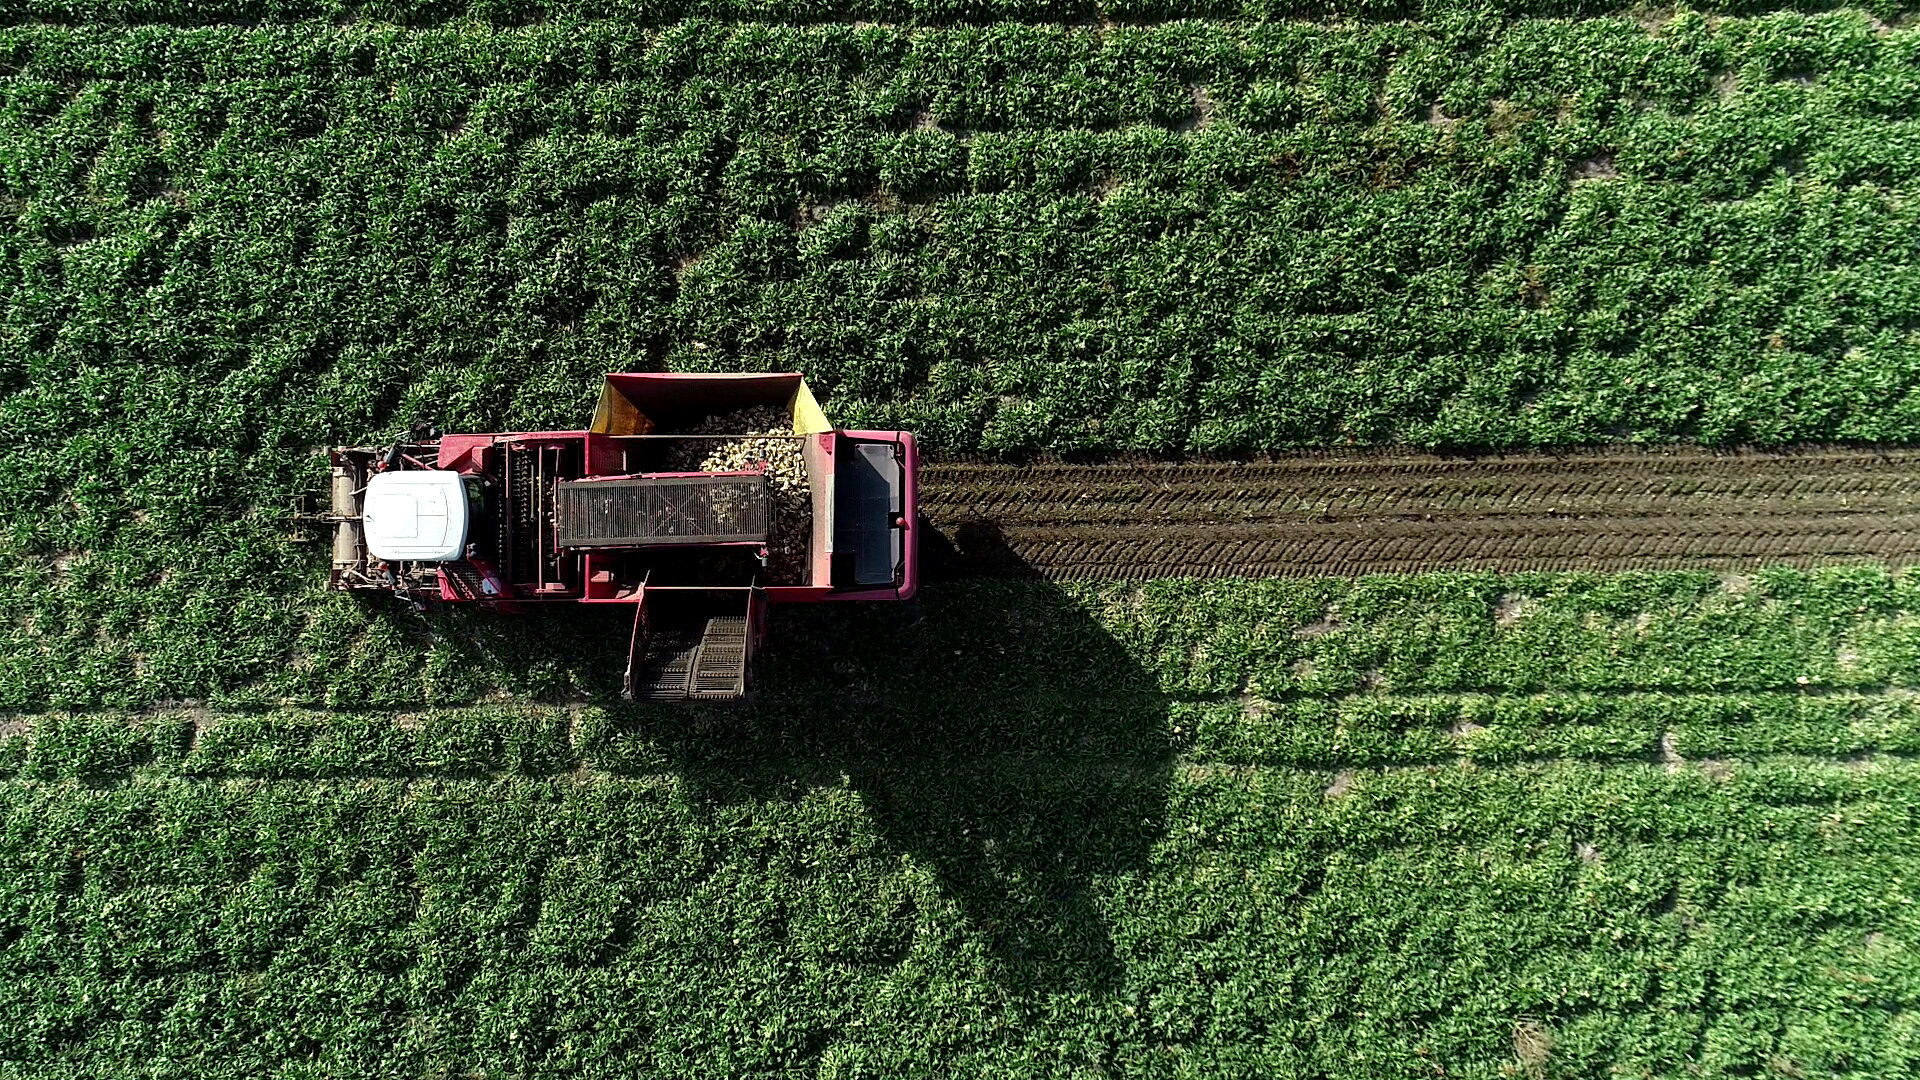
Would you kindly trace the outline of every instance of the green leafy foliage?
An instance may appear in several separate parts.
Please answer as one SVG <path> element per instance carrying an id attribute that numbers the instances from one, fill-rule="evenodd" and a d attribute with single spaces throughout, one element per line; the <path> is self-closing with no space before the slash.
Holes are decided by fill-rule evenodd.
<path id="1" fill-rule="evenodd" d="M 782 612 L 758 697 L 743 707 L 686 710 L 602 702 L 433 704 L 433 680 L 416 676 L 391 708 L 327 709 L 333 689 L 276 709 L 50 713 L 10 719 L 0 747 L 0 1060 L 27 1074 L 78 1068 L 93 1075 L 442 1074 L 896 1075 L 902 1072 L 1367 1075 L 1438 1067 L 1467 1075 L 1904 1074 L 1920 1056 L 1905 1004 L 1920 984 L 1920 928 L 1908 866 L 1918 852 L 1920 604 L 1912 574 L 1852 567 L 1756 574 L 1459 574 L 1344 580 L 942 585 L 927 590 L 918 613 L 884 605 Z M 399 633 L 390 647 L 417 671 L 432 636 Z M 476 687 L 512 676 L 512 665 L 481 666 Z"/>
<path id="2" fill-rule="evenodd" d="M 1776 443 L 1804 439 L 1910 440 L 1916 428 L 1916 32 L 1893 12 L 1562 19 L 1436 11 L 1425 21 L 1156 21 L 1152 6 L 1109 11 L 1121 24 L 1025 22 L 1062 11 L 981 5 L 940 22 L 811 23 L 836 12 L 769 4 L 748 24 L 722 4 L 693 21 L 533 19 L 528 6 L 115 5 L 115 17 L 206 27 L 91 22 L 87 4 L 25 5 L 0 40 L 0 707 L 34 709 L 213 698 L 251 708 L 327 690 L 344 707 L 417 702 L 400 628 L 313 592 L 320 542 L 288 521 L 297 499 L 324 489 L 323 447 L 382 435 L 424 416 L 470 431 L 579 425 L 606 369 L 804 370 L 842 424 L 909 427 L 946 450 L 1273 448 L 1351 442 L 1504 447 L 1622 439 Z M 441 640 L 429 669 L 432 701 L 471 700 L 479 690 L 457 636 Z M 573 674 L 529 657 L 513 690 L 561 695 Z M 345 651 L 352 661 L 320 676 L 297 657 Z"/>
<path id="3" fill-rule="evenodd" d="M 1049 981 L 995 950 L 996 927 L 968 912 L 926 854 L 872 823 L 883 811 L 853 788 L 829 784 L 797 797 L 724 804 L 699 798 L 686 778 L 352 781 L 299 789 L 154 776 L 118 787 L 6 785 L 0 897 L 10 935 L 0 1009 L 9 1019 L 0 1056 L 21 1065 L 141 1063 L 141 1075 L 240 1075 L 263 1066 L 392 1076 L 482 1068 L 608 1076 L 647 1071 L 785 1075 L 953 1064 L 996 1075 L 1075 1065 L 1174 1076 L 1198 1061 L 1238 1075 L 1288 1069 L 1357 1076 L 1428 1061 L 1469 1073 L 1516 1065 L 1516 1024 L 1550 1032 L 1555 1075 L 1601 1075 L 1620 1065 L 1662 1076 L 1694 1064 L 1734 1073 L 1781 1061 L 1811 1074 L 1904 1073 L 1917 1049 L 1899 1016 L 1915 982 L 1913 893 L 1898 868 L 1914 857 L 1912 767 L 1769 759 L 1716 772 L 1570 763 L 1503 769 L 1437 767 L 1368 771 L 1331 796 L 1325 771 L 1184 766 L 1170 780 L 1163 835 L 1137 866 L 1090 883 L 1104 938 L 1078 944 L 1111 957 L 1111 982 Z M 1023 891 L 1047 883 L 1007 878 L 995 914 L 1020 917 Z M 1060 801 L 1091 777 L 1071 772 L 1026 792 Z"/>

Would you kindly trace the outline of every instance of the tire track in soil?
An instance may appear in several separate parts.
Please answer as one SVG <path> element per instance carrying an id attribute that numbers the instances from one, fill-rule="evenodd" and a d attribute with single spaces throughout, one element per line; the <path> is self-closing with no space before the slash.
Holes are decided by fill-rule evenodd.
<path id="1" fill-rule="evenodd" d="M 1135 580 L 1162 577 L 1354 575 L 1442 570 L 1748 568 L 1842 562 L 1920 563 L 1920 450 L 1817 447 L 1774 452 L 1681 448 L 1447 457 L 1400 453 L 1311 453 L 1260 460 L 1162 460 L 1124 455 L 1081 463 L 1054 460 L 1012 464 L 973 459 L 930 460 L 921 466 L 921 509 L 940 533 L 925 549 L 929 577 L 1031 577 Z"/>

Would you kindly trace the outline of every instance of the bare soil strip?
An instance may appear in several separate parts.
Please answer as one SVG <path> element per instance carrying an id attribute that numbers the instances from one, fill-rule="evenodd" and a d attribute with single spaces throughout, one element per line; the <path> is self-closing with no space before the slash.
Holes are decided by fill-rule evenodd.
<path id="1" fill-rule="evenodd" d="M 1400 453 L 1312 454 L 1258 461 L 1157 461 L 1141 458 L 1007 464 L 965 460 L 928 462 L 921 477 L 922 507 L 945 541 L 930 544 L 928 571 L 933 576 L 1027 576 L 1132 580 L 1162 577 L 1350 575 L 1444 570 L 1744 568 L 1841 562 L 1920 563 L 1920 449 L 1815 448 L 1776 452 L 1687 449 L 1452 457 Z"/>

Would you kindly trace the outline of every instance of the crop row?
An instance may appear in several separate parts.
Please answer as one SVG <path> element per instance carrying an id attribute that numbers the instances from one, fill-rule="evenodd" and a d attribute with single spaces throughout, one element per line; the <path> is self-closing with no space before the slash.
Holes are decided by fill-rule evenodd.
<path id="1" fill-rule="evenodd" d="M 870 122 L 869 97 L 911 94 L 946 124 L 974 129 L 1186 119 L 1188 111 L 1126 114 L 1142 100 L 1127 95 L 1196 82 L 1222 105 L 1249 94 L 1272 95 L 1288 83 L 1331 99 L 1355 96 L 1370 84 L 1379 98 L 1367 105 L 1389 116 L 1415 117 L 1421 92 L 1451 93 L 1456 106 L 1481 93 L 1524 107 L 1604 84 L 1619 100 L 1582 102 L 1586 109 L 1621 109 L 1728 91 L 1710 80 L 1738 73 L 1748 88 L 1773 78 L 1817 79 L 1851 103 L 1867 93 L 1884 108 L 1912 94 L 1895 76 L 1898 59 L 1911 53 L 1908 27 L 1893 28 L 1856 8 L 1836 13 L 1714 20 L 1688 10 L 1651 23 L 1635 18 L 1320 25 L 1198 22 L 1118 27 L 995 25 L 965 28 L 858 24 L 820 27 L 727 26 L 695 20 L 652 30 L 612 21 L 499 31 L 470 26 L 421 32 L 385 27 L 220 28 L 187 32 L 102 26 L 0 28 L 0 60 L 9 76 L 76 87 L 89 80 L 161 81 L 183 88 L 225 83 L 244 102 L 263 88 L 255 80 L 291 80 L 293 110 L 312 109 L 314 91 L 340 93 L 365 80 L 412 90 L 389 104 L 400 116 L 442 97 L 530 83 L 555 92 L 525 117 L 541 127 L 589 125 L 581 106 L 593 98 L 658 110 L 664 81 L 724 105 L 754 97 L 779 105 L 760 125 L 792 129 L 794 118 L 830 119 L 830 104 L 793 91 L 848 84 L 846 124 Z M 1012 116 L 988 103 L 1031 105 L 1030 114 Z M 732 108 L 710 119 L 738 119 Z M 1542 63 L 1558 47 L 1560 64 Z M 1355 118 L 1332 110 L 1323 119 Z"/>
<path id="2" fill-rule="evenodd" d="M 917 24 L 1016 22 L 1080 24 L 1142 22 L 1167 19 L 1286 20 L 1450 20 L 1608 14 L 1635 10 L 1620 0 L 1347 0 L 1334 4 L 1313 4 L 1298 0 L 649 0 L 643 5 L 607 0 L 154 0 L 16 0 L 0 12 L 0 22 L 106 23 L 135 22 L 189 26 L 313 22 L 421 27 L 440 25 L 518 26 L 608 20 L 645 25 L 688 19 L 761 23 L 835 23 L 890 22 Z M 1810 0 L 1707 0 L 1687 6 L 1698 11 L 1745 15 L 1776 10 L 1824 10 L 1828 5 Z M 1856 6 L 1892 20 L 1908 10 L 1899 0 L 1869 0 Z"/>
<path id="3" fill-rule="evenodd" d="M 1295 581 L 1163 581 L 1144 584 L 944 583 L 928 587 L 916 607 L 778 613 L 761 683 L 773 703 L 857 698 L 940 709 L 936 696 L 966 701 L 1200 698 L 1554 692 L 1808 692 L 1909 687 L 1920 681 L 1920 588 L 1911 574 L 1857 567 L 1726 576 L 1695 572 L 1615 574 L 1449 574 Z M 619 684 L 630 627 L 627 612 L 563 611 L 525 618 L 447 607 L 421 618 L 395 605 L 325 593 L 315 584 L 289 597 L 243 594 L 220 603 L 160 564 L 143 573 L 90 556 L 59 568 L 26 560 L 0 571 L 10 578 L 0 635 L 0 707 L 30 711 L 198 700 L 229 710 L 301 705 L 402 708 L 470 703 L 491 695 L 550 700 L 605 700 Z M 962 687 L 929 686 L 928 673 L 962 677 Z M 893 641 L 890 649 L 847 649 L 845 641 Z M 309 564 L 291 563 L 284 572 L 323 573 Z"/>
<path id="4" fill-rule="evenodd" d="M 1709 775 L 1646 764 L 1383 770 L 1330 786 L 1327 772 L 1182 766 L 1144 774 L 1083 763 L 1048 772 L 999 766 L 988 788 L 942 765 L 874 770 L 792 792 L 734 787 L 707 776 L 279 784 L 151 778 L 120 786 L 0 782 L 0 1060 L 14 1070 L 79 1069 L 94 1075 L 417 1075 L 482 1068 L 531 1075 L 881 1076 L 926 1069 L 1009 1076 L 1096 1069 L 1133 1075 L 1371 1075 L 1440 1067 L 1457 1076 L 1543 1068 L 1564 1076 L 1782 1069 L 1834 1075 L 1905 1075 L 1919 1064 L 1909 1010 L 1920 989 L 1920 926 L 1904 868 L 1916 854 L 1914 765 L 1772 759 Z"/>
<path id="5" fill-rule="evenodd" d="M 1142 764 L 1174 754 L 1197 764 L 1360 769 L 1451 762 L 1498 765 L 1547 760 L 1655 761 L 1719 772 L 1728 762 L 1789 753 L 1816 757 L 1920 756 L 1920 706 L 1906 695 L 1820 694 L 1546 694 L 1522 696 L 1458 695 L 1155 703 L 1095 700 L 1068 711 L 1058 699 L 1019 699 L 989 707 L 962 695 L 947 709 L 870 704 L 852 724 L 826 719 L 820 705 L 761 706 L 716 725 L 683 730 L 641 710 L 601 707 L 474 707 L 395 714 L 280 709 L 270 713 L 51 714 L 16 718 L 0 743 L 0 778 L 123 780 L 135 774 L 291 780 L 564 774 L 583 768 L 644 776 L 694 761 L 716 768 L 729 761 L 748 771 L 771 768 L 798 783 L 895 758 L 969 768 L 982 761 L 1080 758 Z M 715 730 L 727 731 L 723 746 L 710 745 Z"/>

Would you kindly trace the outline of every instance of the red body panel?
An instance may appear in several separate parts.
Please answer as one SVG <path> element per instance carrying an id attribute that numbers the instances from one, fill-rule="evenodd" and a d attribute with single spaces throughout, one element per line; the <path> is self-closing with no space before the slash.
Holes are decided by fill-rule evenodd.
<path id="1" fill-rule="evenodd" d="M 471 474 L 482 472 L 478 457 L 480 451 L 502 442 L 576 441 L 582 439 L 588 434 L 584 431 L 546 431 L 538 432 L 491 434 L 456 434 L 441 436 L 436 467 Z"/>
<path id="2" fill-rule="evenodd" d="M 907 600 L 916 594 L 919 581 L 917 494 L 918 448 L 911 433 L 900 431 L 845 430 L 818 436 L 831 468 L 835 436 L 854 440 L 894 442 L 900 446 L 904 485 L 902 494 L 904 539 L 899 586 L 838 588 L 823 584 L 765 586 L 762 592 L 767 603 L 804 603 L 846 601 Z M 639 604 L 646 590 L 637 588 L 616 591 L 612 585 L 596 591 L 596 574 L 610 571 L 616 556 L 583 550 L 564 554 L 560 558 L 577 560 L 577 589 L 534 591 L 506 584 L 485 560 L 472 560 L 477 567 L 485 566 L 484 580 L 499 596 L 461 586 L 443 567 L 439 575 L 441 599 L 451 602 L 476 602 L 504 611 L 520 609 L 525 603 L 566 602 Z M 586 472 L 575 479 L 614 479 L 637 475 L 679 477 L 702 474 L 594 472 L 597 443 L 611 438 L 583 430 L 454 434 L 441 437 L 436 466 L 471 475 L 485 475 L 487 452 L 506 444 L 580 445 Z M 708 380 L 713 376 L 690 374 L 646 373 L 645 380 Z M 610 381 L 638 376 L 608 376 Z M 742 547 L 738 544 L 714 544 L 718 547 Z M 599 465 L 614 464 L 604 456 Z"/>

